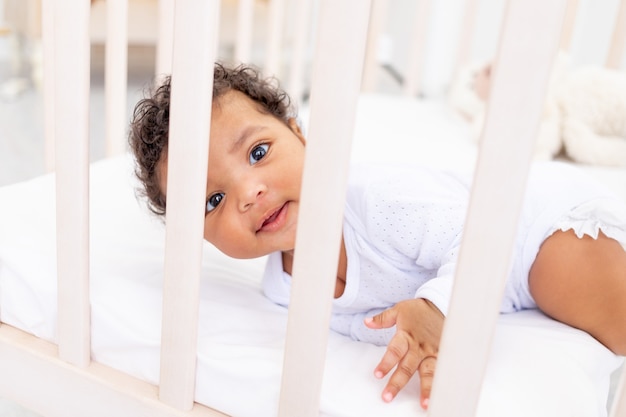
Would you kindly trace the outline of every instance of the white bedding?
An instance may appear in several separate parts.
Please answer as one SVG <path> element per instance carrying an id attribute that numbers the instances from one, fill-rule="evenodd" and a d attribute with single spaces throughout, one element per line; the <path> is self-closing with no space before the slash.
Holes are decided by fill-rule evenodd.
<path id="1" fill-rule="evenodd" d="M 92 358 L 153 383 L 158 383 L 162 269 L 164 246 L 164 226 L 146 212 L 144 204 L 135 199 L 130 157 L 123 156 L 95 163 L 91 170 L 91 253 Z M 260 277 L 264 260 L 239 261 L 226 258 L 207 244 L 205 248 L 201 297 L 196 401 L 235 416 L 276 416 L 287 311 L 266 300 L 260 292 Z M 553 321 L 534 310 L 500 317 L 479 405 L 479 417 L 524 416 L 605 416 L 610 373 L 622 362 L 587 334 Z M 44 338 L 54 341 L 56 308 L 54 213 L 54 177 L 50 175 L 0 189 L 0 320 Z M 365 95 L 360 101 L 354 159 L 411 160 L 435 165 L 471 168 L 477 151 L 467 138 L 467 127 L 441 104 Z M 382 416 L 425 415 L 419 408 L 417 378 L 389 405 L 379 398 L 385 382 L 375 379 L 372 372 L 385 349 L 352 341 L 331 332 L 321 402 L 322 416 Z M 617 190 L 626 190 L 625 170 L 595 169 L 593 173 Z"/>

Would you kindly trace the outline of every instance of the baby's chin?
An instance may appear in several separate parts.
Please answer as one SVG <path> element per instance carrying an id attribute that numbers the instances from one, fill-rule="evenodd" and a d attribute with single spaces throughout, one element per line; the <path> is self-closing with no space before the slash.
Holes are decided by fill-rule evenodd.
<path id="1" fill-rule="evenodd" d="M 295 235 L 292 239 L 286 239 L 280 242 L 273 242 L 273 244 L 259 244 L 258 246 L 250 245 L 245 246 L 239 245 L 233 242 L 229 242 L 225 246 L 223 243 L 213 242 L 205 237 L 205 242 L 209 244 L 228 257 L 236 259 L 256 259 L 261 258 L 276 252 L 285 252 L 293 255 L 295 243 Z"/>
<path id="2" fill-rule="evenodd" d="M 243 251 L 235 249 L 223 248 L 213 244 L 209 242 L 211 244 L 215 247 L 222 253 L 231 258 L 244 260 L 249 259 L 257 259 L 265 256 L 276 251 Z"/>

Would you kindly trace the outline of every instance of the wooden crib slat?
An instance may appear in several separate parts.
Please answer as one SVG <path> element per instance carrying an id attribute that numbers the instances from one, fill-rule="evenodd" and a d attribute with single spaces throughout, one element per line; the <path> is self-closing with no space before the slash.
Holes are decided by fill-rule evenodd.
<path id="1" fill-rule="evenodd" d="M 462 68 L 468 61 L 471 55 L 472 45 L 474 31 L 478 7 L 479 0 L 466 0 L 462 20 L 461 28 L 459 34 L 459 38 L 455 68 Z"/>
<path id="2" fill-rule="evenodd" d="M 273 76 L 280 77 L 281 65 L 281 54 L 280 54 L 283 37 L 284 17 L 284 11 L 286 7 L 286 0 L 269 0 L 268 11 L 268 24 L 267 48 L 265 57 L 264 72 L 265 76 Z"/>
<path id="3" fill-rule="evenodd" d="M 482 142 L 458 264 L 455 286 L 442 338 L 429 415 L 433 417 L 475 416 L 485 370 L 510 261 L 529 166 L 552 64 L 559 42 L 566 0 L 547 2 L 539 0 L 509 0 L 497 57 Z"/>
<path id="4" fill-rule="evenodd" d="M 290 68 L 288 86 L 290 95 L 298 104 L 303 99 L 304 87 L 304 67 L 308 40 L 311 26 L 312 0 L 299 0 L 296 2 L 292 2 L 296 8 L 295 15 L 295 33 L 292 48 L 292 56 Z"/>
<path id="5" fill-rule="evenodd" d="M 54 76 L 54 5 L 53 1 L 47 1 L 42 3 L 42 34 L 43 56 L 43 76 L 44 130 L 44 164 L 47 172 L 51 172 L 54 170 L 55 154 L 54 150 L 55 144 L 54 135 L 55 125 L 54 102 L 54 93 L 55 89 Z"/>
<path id="6" fill-rule="evenodd" d="M 127 75 L 128 50 L 127 46 L 128 40 L 128 0 L 106 0 L 107 23 L 105 59 L 105 103 L 106 123 L 105 127 L 106 147 L 106 154 L 110 156 L 122 153 L 126 150 L 126 136 L 127 118 L 126 113 Z"/>
<path id="7" fill-rule="evenodd" d="M 616 389 L 614 398 L 613 403 L 611 407 L 610 417 L 621 417 L 626 416 L 626 365 L 622 365 L 622 369 L 620 379 L 618 385 Z"/>
<path id="8" fill-rule="evenodd" d="M 171 101 L 170 106 L 170 134 L 168 160 L 165 269 L 164 274 L 160 398 L 166 403 L 181 409 L 190 409 L 193 403 L 195 387 L 200 270 L 201 266 L 209 134 L 213 75 L 213 64 L 216 56 L 219 1 L 180 0 L 176 2 L 174 32 L 174 46 Z"/>
<path id="9" fill-rule="evenodd" d="M 342 217 L 345 198 L 350 151 L 364 52 L 370 2 L 361 0 L 340 1 L 324 0 L 321 4 L 312 83 L 310 130 L 304 167 L 293 273 L 293 278 L 279 410 L 279 415 L 285 417 L 318 416 L 325 355 L 327 346 L 332 297 L 334 288 L 342 229 Z"/>
<path id="10" fill-rule="evenodd" d="M 404 94 L 411 96 L 416 96 L 420 93 L 424 59 L 426 48 L 425 49 L 429 23 L 431 19 L 431 0 L 422 0 L 417 2 L 416 11 L 416 20 L 412 27 L 410 38 L 411 40 L 411 49 L 409 52 L 408 68 L 403 89 Z"/>
<path id="11" fill-rule="evenodd" d="M 389 4 L 389 0 L 371 0 L 371 9 L 368 27 L 366 49 L 364 61 L 364 66 L 362 80 L 362 91 L 367 92 L 375 91 L 378 81 L 379 64 L 378 60 L 378 56 L 380 41 L 380 37 L 386 22 Z"/>
<path id="12" fill-rule="evenodd" d="M 66 0 L 54 2 L 55 84 L 55 137 L 57 260 L 58 286 L 58 332 L 59 356 L 64 360 L 79 366 L 86 366 L 90 360 L 89 257 L 89 236 L 88 175 L 89 111 L 90 55 L 89 25 L 90 9 L 88 0 Z"/>
<path id="13" fill-rule="evenodd" d="M 239 0 L 237 19 L 237 32 L 235 48 L 235 61 L 242 63 L 249 63 L 250 61 L 252 41 L 254 9 L 254 0 Z"/>
<path id="14" fill-rule="evenodd" d="M 158 36 L 156 52 L 156 72 L 157 79 L 162 77 L 167 74 L 171 74 L 172 70 L 173 39 L 174 21 L 174 12 L 175 4 L 174 0 L 159 0 L 158 9 L 159 22 L 158 29 Z"/>
<path id="15" fill-rule="evenodd" d="M 564 51 L 569 51 L 571 47 L 578 9 L 579 1 L 577 0 L 568 0 L 567 5 L 561 37 L 560 45 L 560 49 Z"/>
<path id="16" fill-rule="evenodd" d="M 625 45 L 626 47 L 626 0 L 621 0 L 619 6 L 615 21 L 614 30 L 612 36 L 606 63 L 606 67 L 611 68 L 620 68 L 623 60 Z"/>

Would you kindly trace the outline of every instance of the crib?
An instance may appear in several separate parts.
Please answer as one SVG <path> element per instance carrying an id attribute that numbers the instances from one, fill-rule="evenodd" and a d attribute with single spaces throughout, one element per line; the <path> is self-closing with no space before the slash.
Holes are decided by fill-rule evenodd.
<path id="1" fill-rule="evenodd" d="M 421 97 L 428 22 L 434 4 L 426 0 L 416 2 L 401 98 L 362 94 L 380 83 L 379 41 L 388 2 L 384 0 L 300 1 L 271 0 L 267 5 L 268 33 L 263 70 L 287 80 L 287 89 L 305 111 L 308 141 L 290 311 L 264 300 L 257 287 L 264 260 L 230 260 L 202 241 L 203 215 L 193 207 L 203 207 L 208 145 L 213 63 L 218 57 L 219 1 L 159 0 L 157 74 L 173 73 L 167 227 L 152 219 L 134 197 L 131 160 L 123 152 L 126 130 L 127 0 L 107 0 L 106 119 L 109 159 L 90 165 L 88 148 L 89 38 L 90 1 L 82 0 L 43 1 L 44 82 L 47 164 L 55 173 L 0 189 L 3 206 L 0 229 L 0 397 L 11 399 L 44 416 L 335 416 L 346 415 L 513 416 L 605 416 L 609 377 L 623 362 L 587 334 L 552 321 L 535 310 L 499 317 L 498 311 L 532 152 L 533 140 L 556 51 L 572 39 L 577 1 L 509 0 L 504 10 L 493 84 L 480 149 L 467 141 L 464 122 Z M 351 341 L 328 330 L 340 232 L 349 161 L 354 158 L 386 157 L 371 147 L 381 131 L 396 136 L 405 157 L 420 154 L 423 163 L 465 165 L 476 174 L 450 311 L 446 320 L 429 413 L 418 407 L 416 377 L 391 405 L 379 400 L 383 384 L 370 375 L 384 349 Z M 245 62 L 252 58 L 253 0 L 241 0 L 236 3 L 239 30 L 235 39 L 234 60 Z M 619 66 L 626 37 L 626 1 L 621 1 L 606 65 Z M 468 0 L 462 21 L 456 62 L 465 62 L 479 1 Z M 433 154 L 406 136 L 419 112 L 430 136 L 439 141 Z M 611 417 L 626 415 L 626 377 L 623 373 L 610 412 Z M 626 182 L 624 168 L 593 170 L 620 189 Z M 293 22 L 289 53 L 285 57 L 281 29 L 287 10 Z M 479 304 L 470 296 L 478 290 L 482 293 Z M 375 136 L 359 145 L 359 136 Z M 383 123 L 371 122 L 384 113 Z M 535 62 L 530 76 L 527 62 Z"/>

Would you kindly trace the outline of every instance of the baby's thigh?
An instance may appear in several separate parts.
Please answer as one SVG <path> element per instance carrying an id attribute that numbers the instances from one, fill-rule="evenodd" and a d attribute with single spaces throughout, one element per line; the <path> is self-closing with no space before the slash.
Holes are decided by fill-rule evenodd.
<path id="1" fill-rule="evenodd" d="M 586 235 L 579 239 L 572 230 L 565 232 L 559 230 L 544 241 L 529 273 L 529 286 L 531 294 L 538 306 L 543 312 L 557 320 L 586 331 L 615 352 L 626 353 L 626 310 L 626 252 L 619 242 L 600 233 L 597 239 Z"/>

